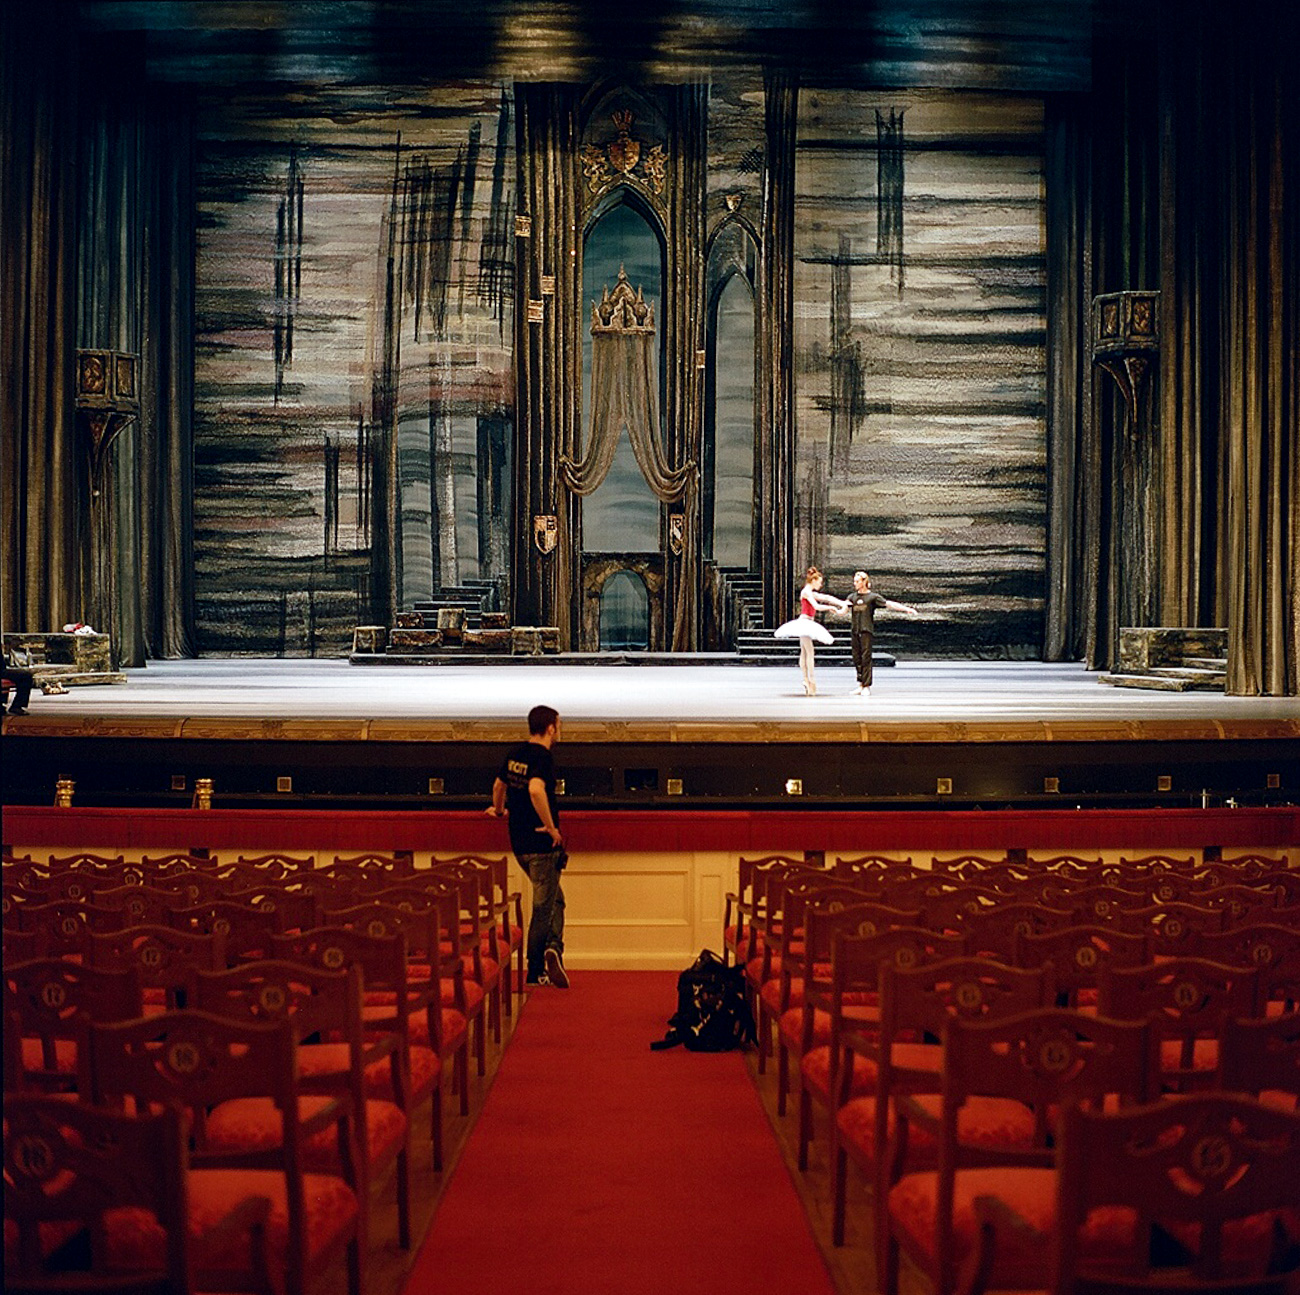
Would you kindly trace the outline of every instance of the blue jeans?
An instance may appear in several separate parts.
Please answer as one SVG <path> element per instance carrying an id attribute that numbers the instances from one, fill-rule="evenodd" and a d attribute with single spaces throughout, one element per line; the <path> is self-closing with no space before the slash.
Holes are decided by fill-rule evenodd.
<path id="1" fill-rule="evenodd" d="M 558 867 L 559 851 L 518 856 L 518 862 L 529 877 L 533 888 L 533 907 L 527 935 L 527 978 L 535 981 L 545 970 L 545 952 L 550 947 L 562 954 L 565 907 L 565 900 L 560 882 L 561 874 Z"/>

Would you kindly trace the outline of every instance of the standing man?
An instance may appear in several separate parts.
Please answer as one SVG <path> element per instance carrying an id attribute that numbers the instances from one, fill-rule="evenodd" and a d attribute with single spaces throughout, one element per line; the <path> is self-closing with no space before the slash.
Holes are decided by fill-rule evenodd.
<path id="1" fill-rule="evenodd" d="M 492 802 L 486 812 L 491 817 L 507 816 L 512 851 L 533 885 L 533 903 L 527 938 L 527 983 L 568 989 L 569 980 L 562 962 L 565 901 L 559 877 L 567 862 L 555 801 L 555 769 L 552 749 L 560 735 L 560 717 L 555 709 L 539 704 L 528 713 L 529 740 L 508 752 L 493 785 Z"/>
<path id="2" fill-rule="evenodd" d="M 0 656 L 2 656 L 4 677 L 12 682 L 14 689 L 14 695 L 9 708 L 9 715 L 28 715 L 28 704 L 34 684 L 34 674 L 26 667 L 31 664 L 29 656 L 19 648 L 10 649 L 5 647 L 0 649 Z"/>
<path id="3" fill-rule="evenodd" d="M 851 637 L 853 658 L 858 682 L 852 695 L 869 695 L 872 681 L 872 659 L 874 628 L 874 616 L 877 609 L 886 609 L 905 613 L 913 617 L 919 614 L 914 607 L 887 599 L 871 590 L 869 575 L 864 571 L 858 570 L 853 577 L 854 590 L 848 601 L 851 617 Z"/>

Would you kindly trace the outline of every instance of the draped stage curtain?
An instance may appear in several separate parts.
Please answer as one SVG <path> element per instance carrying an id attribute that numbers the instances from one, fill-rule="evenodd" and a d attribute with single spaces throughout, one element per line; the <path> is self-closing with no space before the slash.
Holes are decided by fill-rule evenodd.
<path id="1" fill-rule="evenodd" d="M 637 294 L 642 316 L 641 324 L 627 329 L 599 325 L 593 317 L 592 338 L 592 389 L 590 425 L 585 452 L 579 462 L 562 455 L 559 462 L 560 479 L 577 495 L 588 496 L 604 482 L 612 465 L 621 433 L 626 427 L 638 467 L 654 495 L 665 505 L 682 504 L 685 515 L 685 537 L 695 536 L 697 464 L 691 459 L 678 468 L 670 466 L 660 441 L 658 403 L 658 359 L 653 328 L 643 326 L 648 310 Z M 681 615 L 674 633 L 674 650 L 681 650 L 689 633 L 689 616 Z M 613 297 L 620 303 L 610 313 L 621 313 L 624 308 L 620 292 L 627 284 L 620 271 L 620 284 Z M 626 305 L 630 324 L 633 307 Z"/>
<path id="2" fill-rule="evenodd" d="M 1164 4 L 1149 31 L 1098 36 L 1091 95 L 1049 100 L 1047 107 L 1048 406 L 1049 509 L 1046 659 L 1084 659 L 1091 668 L 1108 668 L 1132 586 L 1150 585 L 1154 624 L 1228 627 L 1228 692 L 1235 694 L 1295 695 L 1300 637 L 1300 484 L 1298 478 L 1300 309 L 1300 248 L 1296 78 L 1285 57 L 1288 16 L 1253 6 L 1234 22 L 1220 6 Z M 1090 303 L 1095 294 L 1138 288 L 1161 290 L 1161 354 L 1147 421 L 1153 456 L 1151 571 L 1126 568 L 1114 528 L 1125 490 L 1137 488 L 1116 469 L 1118 407 L 1111 380 L 1094 374 L 1090 359 Z"/>
<path id="3" fill-rule="evenodd" d="M 192 448 L 194 278 L 194 110 L 183 93 L 148 88 L 138 40 L 96 36 L 83 51 L 66 34 L 76 29 L 72 5 L 58 4 L 0 14 L 4 157 L 0 220 L 4 253 L 0 300 L 3 317 L 3 584 L 5 629 L 55 630 L 68 620 L 88 620 L 98 592 L 109 600 L 106 624 L 121 664 L 142 665 L 147 657 L 193 655 Z M 91 481 L 75 417 L 74 368 L 77 347 L 111 348 L 140 354 L 141 412 L 109 449 L 100 480 L 104 574 L 97 590 L 90 565 Z"/>
<path id="4" fill-rule="evenodd" d="M 70 6 L 56 3 L 21 14 L 16 6 L 0 6 L 0 144 L 4 152 L 0 179 L 0 320 L 3 372 L 0 376 L 0 449 L 3 552 L 0 579 L 3 628 L 7 631 L 47 629 L 81 617 L 83 602 L 80 498 L 86 469 L 75 438 L 73 370 L 75 343 L 75 243 L 76 65 L 61 34 L 71 22 Z"/>

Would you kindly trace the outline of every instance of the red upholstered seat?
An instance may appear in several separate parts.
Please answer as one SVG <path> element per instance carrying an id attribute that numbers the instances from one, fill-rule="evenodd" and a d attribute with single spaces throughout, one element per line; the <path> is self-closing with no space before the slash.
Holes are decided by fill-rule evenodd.
<path id="1" fill-rule="evenodd" d="M 72 1075 L 76 1073 L 78 1052 L 76 1043 L 69 1039 L 53 1039 L 55 1073 L 62 1075 Z M 22 1064 L 25 1071 L 37 1071 L 45 1068 L 44 1052 L 41 1038 L 23 1038 L 21 1042 L 21 1052 Z"/>
<path id="2" fill-rule="evenodd" d="M 958 1268 L 968 1260 L 976 1247 L 977 1227 L 974 1204 L 978 1196 L 996 1196 L 1033 1227 L 1050 1237 L 1056 1226 L 1056 1172 L 1050 1168 L 998 1168 L 958 1170 L 955 1176 L 952 1213 L 953 1258 Z M 891 1226 L 910 1254 L 927 1259 L 927 1268 L 933 1270 L 938 1264 L 936 1245 L 937 1227 L 938 1177 L 932 1173 L 916 1173 L 903 1176 L 889 1192 L 887 1208 Z M 1080 1247 L 1091 1263 L 1105 1267 L 1114 1256 L 1131 1254 L 1137 1233 L 1136 1211 L 1123 1207 L 1105 1207 L 1091 1212 L 1080 1237 Z M 1020 1247 L 1012 1244 L 998 1247 L 991 1287 L 1018 1289 L 1042 1284 L 1045 1257 L 1041 1244 Z"/>
<path id="3" fill-rule="evenodd" d="M 468 1022 L 465 1014 L 454 1008 L 444 1006 L 441 1010 L 442 1047 L 444 1055 L 456 1052 L 468 1036 Z M 413 1046 L 425 1048 L 431 1047 L 428 1016 L 423 1012 L 409 1017 L 409 1038 Z M 370 1005 L 363 1010 L 363 1020 L 368 1023 L 391 1020 L 391 1010 L 377 1005 Z M 478 1001 L 482 1002 L 482 993 L 480 989 Z M 471 986 L 466 985 L 467 997 Z"/>
<path id="4" fill-rule="evenodd" d="M 793 1051 L 798 1052 L 802 1042 L 802 1033 L 804 1026 L 804 1012 L 801 1004 L 782 1014 L 779 1021 L 779 1032 L 781 1040 Z M 879 1008 L 874 1004 L 863 1004 L 848 1003 L 845 1009 L 845 1020 L 857 1026 L 868 1027 L 879 1022 Z M 828 1046 L 831 1036 L 831 1020 L 829 1012 L 815 1007 L 812 1016 L 812 1042 L 815 1047 Z"/>
<path id="5" fill-rule="evenodd" d="M 266 1234 L 273 1261 L 282 1271 L 288 1246 L 289 1218 L 284 1174 L 269 1170 L 196 1169 L 188 1172 L 189 1234 L 197 1240 L 249 1196 L 262 1196 L 271 1202 Z M 343 1243 L 358 1221 L 358 1203 L 355 1195 L 343 1180 L 332 1175 L 307 1174 L 303 1175 L 304 1233 L 309 1265 Z M 109 1252 L 115 1265 L 125 1268 L 161 1266 L 165 1236 L 151 1211 L 129 1207 L 105 1213 Z"/>
<path id="6" fill-rule="evenodd" d="M 892 1053 L 896 1064 L 908 1069 L 924 1070 L 938 1075 L 942 1071 L 943 1051 L 940 1045 L 920 1043 L 895 1043 Z M 830 1047 L 816 1048 L 804 1057 L 801 1065 L 805 1078 L 821 1092 L 829 1094 L 830 1062 Z M 853 1095 L 870 1094 L 876 1089 L 877 1067 L 872 1059 L 859 1055 L 854 1058 L 851 1091 Z"/>
<path id="7" fill-rule="evenodd" d="M 1005 1149 L 1034 1146 L 1035 1118 L 1032 1110 L 1019 1101 L 1001 1098 L 974 1098 L 958 1112 L 958 1136 L 965 1145 Z M 877 1151 L 875 1144 L 876 1099 L 872 1096 L 853 1099 L 841 1106 L 836 1117 L 842 1143 L 855 1153 L 859 1162 L 875 1162 Z M 915 1124 L 909 1134 L 909 1156 L 932 1159 L 939 1144 L 930 1128 Z M 940 1118 L 942 1099 L 940 1094 L 925 1094 L 912 1098 L 915 1104 L 929 1111 L 936 1120 Z M 887 1136 L 892 1137 L 897 1122 L 892 1105 L 887 1114 Z"/>
<path id="8" fill-rule="evenodd" d="M 305 1085 L 324 1078 L 346 1073 L 349 1066 L 349 1045 L 345 1043 L 304 1044 L 298 1048 L 299 1074 Z M 412 1102 L 419 1102 L 435 1088 L 441 1077 L 441 1060 L 430 1048 L 412 1046 L 408 1049 L 409 1065 L 409 1091 Z M 366 1065 L 363 1072 L 365 1096 L 390 1101 L 393 1095 L 390 1060 L 385 1057 Z"/>
<path id="9" fill-rule="evenodd" d="M 222 1103 L 208 1115 L 206 1126 L 206 1144 L 224 1153 L 239 1151 L 262 1151 L 280 1144 L 280 1115 L 270 1099 L 249 1097 Z M 399 1107 L 390 1101 L 371 1099 L 365 1102 L 365 1123 L 370 1162 L 381 1162 L 394 1155 L 406 1138 L 407 1120 Z M 335 1128 L 326 1128 L 306 1138 L 303 1143 L 304 1164 L 310 1169 L 327 1173 L 338 1164 L 338 1148 Z M 325 1095 L 306 1095 L 299 1098 L 299 1109 L 304 1120 L 309 1119 L 333 1100 Z"/>

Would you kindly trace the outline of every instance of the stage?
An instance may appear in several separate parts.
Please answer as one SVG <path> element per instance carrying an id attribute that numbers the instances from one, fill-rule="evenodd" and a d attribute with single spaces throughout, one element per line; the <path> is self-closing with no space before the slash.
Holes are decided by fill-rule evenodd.
<path id="1" fill-rule="evenodd" d="M 1188 807 L 1227 801 L 1259 805 L 1294 802 L 1300 785 L 1300 700 L 1238 697 L 1208 692 L 1166 693 L 1104 687 L 1079 665 L 1016 662 L 906 661 L 877 672 L 870 697 L 854 697 L 852 671 L 837 666 L 817 670 L 818 696 L 804 697 L 796 668 L 523 663 L 489 666 L 356 668 L 335 660 L 225 658 L 152 662 L 119 685 L 72 689 L 62 696 L 35 695 L 28 717 L 6 718 L 5 803 L 49 804 L 57 776 L 75 779 L 78 803 L 176 805 L 188 801 L 195 777 L 212 777 L 223 804 L 417 808 L 469 806 L 482 800 L 505 743 L 526 737 L 525 713 L 539 702 L 562 713 L 565 795 L 592 808 L 667 800 L 720 806 L 997 807 L 1055 804 Z"/>

